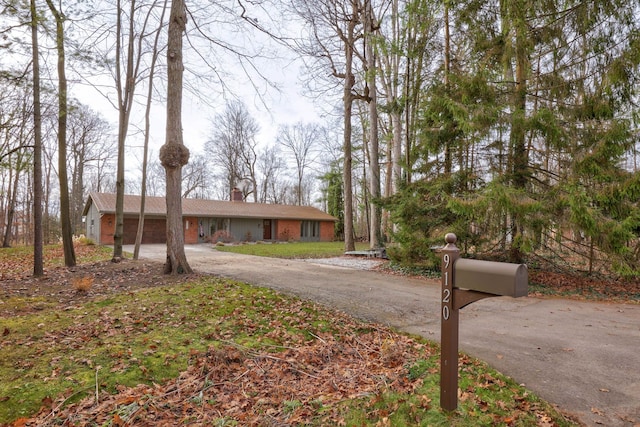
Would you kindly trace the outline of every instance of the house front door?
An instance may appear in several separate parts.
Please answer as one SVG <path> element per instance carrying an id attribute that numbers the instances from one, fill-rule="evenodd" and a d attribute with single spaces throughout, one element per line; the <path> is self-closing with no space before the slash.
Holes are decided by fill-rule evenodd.
<path id="1" fill-rule="evenodd" d="M 263 240 L 271 240 L 272 237 L 271 232 L 271 220 L 267 219 L 263 220 Z"/>

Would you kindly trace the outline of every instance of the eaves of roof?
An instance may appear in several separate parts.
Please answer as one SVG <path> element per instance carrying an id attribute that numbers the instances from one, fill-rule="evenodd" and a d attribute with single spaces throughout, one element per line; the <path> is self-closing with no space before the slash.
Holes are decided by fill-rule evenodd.
<path id="1" fill-rule="evenodd" d="M 336 218 L 316 208 L 308 206 L 299 206 L 222 201 L 183 198 L 182 203 L 183 216 L 192 216 L 202 218 L 210 217 L 225 218 L 254 218 L 277 219 L 312 220 L 321 221 L 336 221 Z M 97 193 L 91 192 L 83 212 L 86 216 L 92 202 L 100 213 L 115 213 L 116 193 Z M 145 201 L 145 215 L 152 216 L 166 216 L 166 202 L 164 197 L 158 197 L 146 196 Z M 141 197 L 137 195 L 125 195 L 123 213 L 127 215 L 137 215 L 140 211 Z"/>

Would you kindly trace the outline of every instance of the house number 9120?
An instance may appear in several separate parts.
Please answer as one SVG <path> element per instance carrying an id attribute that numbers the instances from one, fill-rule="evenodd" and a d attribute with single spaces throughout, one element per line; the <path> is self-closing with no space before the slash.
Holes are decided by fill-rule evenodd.
<path id="1" fill-rule="evenodd" d="M 442 316 L 444 320 L 448 320 L 450 315 L 451 289 L 447 286 L 449 286 L 449 268 L 451 259 L 449 254 L 444 254 L 443 259 L 444 266 L 443 279 L 443 293 L 442 304 L 443 302 L 442 311 Z"/>

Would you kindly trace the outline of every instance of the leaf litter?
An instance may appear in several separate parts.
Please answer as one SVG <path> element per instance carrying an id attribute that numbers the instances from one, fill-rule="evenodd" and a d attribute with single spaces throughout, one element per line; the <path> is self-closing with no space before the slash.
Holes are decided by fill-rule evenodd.
<path id="1" fill-rule="evenodd" d="M 213 329 L 205 338 L 213 343 L 204 349 L 189 348 L 188 367 L 169 381 L 147 381 L 134 387 L 118 385 L 115 392 L 104 387 L 101 376 L 119 374 L 135 364 L 140 370 L 142 383 L 147 369 L 124 347 L 112 351 L 113 365 L 107 371 L 82 352 L 87 342 L 111 335 L 126 337 L 129 333 L 153 327 L 153 323 L 184 325 L 190 321 L 187 317 L 173 318 L 170 312 L 157 306 L 143 307 L 141 301 L 133 301 L 139 310 L 114 319 L 106 309 L 93 322 L 78 313 L 72 326 L 63 331 L 46 331 L 40 339 L 44 345 L 65 345 L 74 352 L 71 358 L 95 371 L 95 384 L 81 390 L 69 388 L 59 396 L 43 398 L 39 412 L 30 418 L 18 418 L 12 426 L 86 425 L 137 426 L 211 425 L 282 426 L 311 424 L 318 425 L 344 425 L 344 402 L 364 401 L 364 407 L 379 425 L 390 425 L 390 416 L 395 408 L 380 409 L 375 407 L 385 393 L 416 394 L 416 402 L 411 404 L 412 412 L 435 410 L 429 397 L 421 394 L 427 377 L 437 373 L 434 367 L 421 376 L 411 375 L 409 367 L 421 360 L 437 357 L 437 348 L 379 325 L 365 324 L 339 312 L 321 310 L 313 315 L 308 303 L 282 298 L 275 305 L 263 308 L 269 332 L 253 318 L 245 316 L 240 308 L 216 320 L 220 324 L 231 319 L 250 335 L 258 336 L 259 347 L 246 345 L 222 328 Z M 133 292 L 144 288 L 179 284 L 197 280 L 200 276 L 165 276 L 159 263 L 122 260 L 120 264 L 101 262 L 82 265 L 72 269 L 58 268 L 49 271 L 45 279 L 29 279 L 23 276 L 3 283 L 1 300 L 17 295 L 31 298 L 44 297 L 61 310 L 72 311 L 84 303 L 113 295 Z M 493 415 L 493 420 L 504 425 L 513 425 L 522 413 L 534 413 L 539 425 L 556 425 L 544 406 L 532 404 L 525 397 L 516 399 L 515 408 L 498 401 L 498 406 L 506 411 L 506 416 Z M 0 318 L 26 315 L 38 310 L 31 307 L 7 308 L 0 305 Z M 93 279 L 90 289 L 80 292 L 71 285 L 73 277 L 90 274 Z M 465 390 L 461 405 L 468 401 L 471 406 L 488 409 L 487 404 L 472 390 Z M 52 359 L 49 381 L 65 375 L 60 358 Z M 478 389 L 503 382 L 489 374 L 483 374 Z M 147 342 L 147 352 L 153 353 L 160 350 L 164 342 Z M 318 316 L 329 316 L 325 325 L 318 326 Z M 253 307 L 260 307 L 259 296 L 250 302 Z M 473 365 L 477 363 L 465 357 L 463 365 Z M 207 303 L 193 301 L 197 309 Z M 21 369 L 29 370 L 29 362 L 25 361 Z M 3 335 L 11 338 L 11 330 L 6 330 Z M 190 342 L 182 342 L 188 349 Z M 175 357 L 167 354 L 165 360 Z"/>

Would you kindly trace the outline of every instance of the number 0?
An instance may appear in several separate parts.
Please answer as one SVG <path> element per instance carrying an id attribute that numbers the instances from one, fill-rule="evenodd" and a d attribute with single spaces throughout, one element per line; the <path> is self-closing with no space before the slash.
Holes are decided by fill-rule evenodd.
<path id="1" fill-rule="evenodd" d="M 449 306 L 446 305 L 442 307 L 442 315 L 444 320 L 448 320 L 449 319 L 450 311 Z"/>

